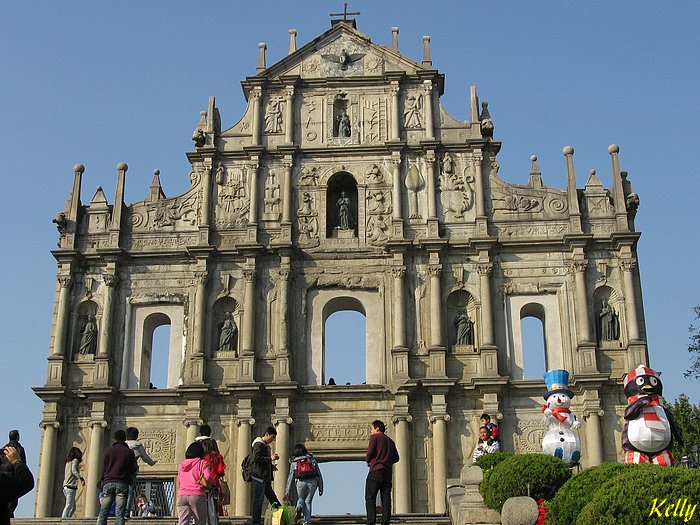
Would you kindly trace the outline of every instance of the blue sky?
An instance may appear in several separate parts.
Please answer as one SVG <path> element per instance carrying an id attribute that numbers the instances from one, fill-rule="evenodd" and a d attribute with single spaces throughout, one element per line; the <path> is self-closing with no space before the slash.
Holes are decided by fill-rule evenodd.
<path id="1" fill-rule="evenodd" d="M 168 197 L 183 192 L 189 185 L 185 151 L 191 150 L 191 134 L 210 95 L 216 96 L 225 128 L 237 121 L 245 107 L 239 80 L 255 73 L 258 42 L 266 42 L 268 66 L 287 55 L 289 28 L 297 28 L 299 47 L 329 28 L 329 13 L 342 10 L 342 1 L 207 1 L 91 2 L 4 2 L 0 7 L 3 30 L 0 34 L 0 124 L 5 196 L 0 212 L 3 245 L 0 324 L 3 335 L 4 378 L 0 390 L 6 408 L 0 435 L 19 427 L 34 472 L 39 451 L 41 404 L 29 389 L 45 382 L 56 264 L 49 251 L 56 247 L 57 233 L 51 219 L 63 208 L 72 186 L 72 166 L 79 161 L 86 166 L 81 200 L 88 203 L 99 184 L 113 202 L 118 162 L 128 162 L 126 201 L 131 202 L 145 198 L 155 167 L 161 170 L 161 180 Z M 537 155 L 545 184 L 563 189 L 567 183 L 562 147 L 572 144 L 579 188 L 585 184 L 590 169 L 596 169 L 606 188 L 612 186 L 608 144 L 619 143 L 621 163 L 642 200 L 635 224 L 641 233 L 639 256 L 651 365 L 663 372 L 666 397 L 673 400 L 681 391 L 700 403 L 698 382 L 682 378 L 688 363 L 688 326 L 694 321 L 692 307 L 700 302 L 698 231 L 700 84 L 698 24 L 700 7 L 696 1 L 473 1 L 357 0 L 348 7 L 361 11 L 357 27 L 379 44 L 391 45 L 391 26 L 400 26 L 400 52 L 420 62 L 423 35 L 431 35 L 433 65 L 446 75 L 444 105 L 455 118 L 467 119 L 469 85 L 476 84 L 481 100 L 488 101 L 495 126 L 495 139 L 502 141 L 500 176 L 511 183 L 526 184 L 532 153 Z M 22 500 L 19 516 L 32 515 L 33 494 Z"/>

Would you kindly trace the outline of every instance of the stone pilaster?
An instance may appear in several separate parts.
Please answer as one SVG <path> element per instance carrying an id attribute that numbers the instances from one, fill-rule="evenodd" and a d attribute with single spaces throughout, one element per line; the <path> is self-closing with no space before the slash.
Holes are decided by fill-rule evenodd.
<path id="1" fill-rule="evenodd" d="M 433 496 L 434 508 L 431 510 L 435 513 L 442 514 L 447 510 L 445 505 L 447 489 L 447 449 L 446 426 L 450 420 L 450 416 L 445 413 L 438 412 L 430 414 L 429 419 L 432 425 L 433 477 Z"/>
<path id="2" fill-rule="evenodd" d="M 404 279 L 406 271 L 405 265 L 391 268 L 393 279 L 394 300 L 392 301 L 393 309 L 393 336 L 394 343 L 391 351 L 392 357 L 392 376 L 395 381 L 400 381 L 408 379 L 410 374 L 408 349 L 406 345 L 405 306 L 405 300 Z"/>
<path id="3" fill-rule="evenodd" d="M 66 348 L 66 330 L 68 326 L 67 322 L 70 305 L 70 290 L 73 280 L 70 275 L 59 275 L 57 278 L 60 286 L 54 334 L 53 348 L 48 359 L 49 362 L 46 385 L 61 385 L 63 377 Z"/>
<path id="4" fill-rule="evenodd" d="M 255 356 L 255 317 L 256 313 L 255 304 L 255 276 L 254 259 L 251 265 L 243 271 L 245 280 L 245 294 L 244 298 L 243 327 L 241 351 L 241 381 L 253 381 Z"/>
<path id="5" fill-rule="evenodd" d="M 288 258 L 285 264 L 284 261 L 282 268 L 279 272 L 279 295 L 280 299 L 277 313 L 279 321 L 276 325 L 278 330 L 278 339 L 279 347 L 277 351 L 275 374 L 275 380 L 280 381 L 290 381 L 291 377 L 290 373 L 289 346 L 289 294 L 291 271 Z"/>
<path id="6" fill-rule="evenodd" d="M 290 427 L 293 423 L 293 419 L 287 415 L 279 417 L 276 416 L 272 418 L 272 422 L 277 431 L 277 436 L 275 442 L 275 452 L 279 455 L 279 459 L 276 464 L 278 469 L 275 474 L 274 481 L 274 489 L 279 498 L 285 494 L 286 483 L 289 472 L 290 465 L 289 463 L 290 455 L 289 451 L 290 447 Z"/>
<path id="7" fill-rule="evenodd" d="M 428 220 L 433 219 L 437 219 L 436 208 L 436 189 L 435 166 L 435 161 L 436 159 L 434 151 L 427 151 L 425 157 L 426 162 L 427 180 L 426 187 L 427 185 L 428 213 Z"/>
<path id="8" fill-rule="evenodd" d="M 294 95 L 295 91 L 294 86 L 286 86 L 285 89 L 285 141 L 286 144 L 293 144 L 293 117 Z"/>
<path id="9" fill-rule="evenodd" d="M 403 239 L 403 223 L 402 200 L 401 167 L 402 161 L 400 152 L 394 151 L 392 154 L 392 204 L 393 208 L 392 215 L 392 237 L 395 239 Z"/>
<path id="10" fill-rule="evenodd" d="M 281 222 L 282 236 L 282 241 L 287 242 L 291 242 L 291 238 L 292 226 L 291 221 L 292 211 L 292 179 L 293 159 L 291 155 L 287 155 L 283 164 L 284 168 L 282 195 L 282 218 Z"/>
<path id="11" fill-rule="evenodd" d="M 629 259 L 623 259 L 619 263 L 623 278 L 624 292 L 624 299 L 626 314 L 626 322 L 628 338 L 631 341 L 640 341 L 639 325 L 637 315 L 637 308 L 633 272 L 637 265 L 636 261 Z"/>
<path id="12" fill-rule="evenodd" d="M 104 306 L 99 335 L 99 341 L 97 354 L 95 358 L 95 369 L 92 383 L 96 386 L 106 386 L 109 384 L 110 370 L 110 348 L 112 344 L 111 331 L 115 290 L 118 283 L 118 277 L 111 273 L 103 275 L 104 287 Z"/>
<path id="13" fill-rule="evenodd" d="M 391 82 L 392 108 L 391 131 L 391 141 L 400 141 L 400 100 L 399 102 L 400 94 L 400 87 L 398 81 L 393 81 Z"/>
<path id="14" fill-rule="evenodd" d="M 211 212 L 212 192 L 212 162 L 211 158 L 207 158 L 200 171 L 202 174 L 201 179 L 202 189 L 203 187 L 201 206 L 201 216 L 199 228 L 199 245 L 204 246 L 209 245 L 209 229 Z"/>
<path id="15" fill-rule="evenodd" d="M 483 166 L 483 159 L 482 150 L 476 149 L 472 154 L 472 160 L 474 168 L 475 188 L 476 225 L 478 233 L 483 235 L 487 235 L 487 220 L 485 212 L 485 201 L 483 173 L 482 164 Z"/>
<path id="16" fill-rule="evenodd" d="M 603 437 L 601 431 L 600 418 L 604 416 L 604 410 L 596 406 L 584 408 L 583 416 L 586 435 L 587 452 L 586 457 L 588 467 L 602 464 L 604 460 L 603 443 Z"/>
<path id="17" fill-rule="evenodd" d="M 253 145 L 261 145 L 261 108 L 262 88 L 257 86 L 251 90 L 249 97 L 252 105 L 252 114 L 253 118 L 252 127 L 252 135 Z"/>
<path id="18" fill-rule="evenodd" d="M 250 179 L 249 183 L 250 199 L 249 220 L 247 230 L 248 230 L 247 239 L 250 242 L 257 242 L 258 204 L 259 182 L 259 172 L 260 166 L 258 156 L 253 156 L 250 163 L 246 166 Z"/>
<path id="19" fill-rule="evenodd" d="M 431 80 L 425 80 L 423 83 L 423 89 L 425 93 L 425 138 L 428 140 L 435 140 L 433 117 L 433 93 L 434 87 Z"/>

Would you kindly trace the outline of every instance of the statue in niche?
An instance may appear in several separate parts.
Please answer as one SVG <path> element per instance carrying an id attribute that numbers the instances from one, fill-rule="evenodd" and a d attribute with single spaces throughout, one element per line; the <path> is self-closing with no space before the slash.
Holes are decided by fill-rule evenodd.
<path id="1" fill-rule="evenodd" d="M 219 322 L 218 326 L 219 336 L 218 351 L 227 352 L 233 352 L 237 358 L 237 341 L 238 329 L 234 320 L 233 319 L 231 312 L 225 312 L 223 320 Z"/>
<path id="2" fill-rule="evenodd" d="M 82 355 L 94 354 L 96 353 L 97 337 L 97 332 L 96 319 L 94 315 L 88 315 L 86 323 L 82 331 L 78 353 Z"/>
<path id="3" fill-rule="evenodd" d="M 347 230 L 351 229 L 350 202 L 350 200 L 347 196 L 346 192 L 342 191 L 340 198 L 336 201 L 337 217 L 337 222 L 336 229 L 343 230 Z"/>
<path id="4" fill-rule="evenodd" d="M 422 93 L 417 96 L 410 95 L 406 98 L 404 114 L 404 124 L 405 128 L 410 129 L 422 128 Z"/>
<path id="5" fill-rule="evenodd" d="M 282 111 L 280 106 L 281 102 L 279 99 L 273 99 L 269 101 L 266 109 L 265 118 L 265 133 L 282 133 Z"/>
<path id="6" fill-rule="evenodd" d="M 344 112 L 338 116 L 338 136 L 342 138 L 347 138 L 351 137 L 351 126 L 349 117 L 346 111 L 342 111 Z"/>
<path id="7" fill-rule="evenodd" d="M 465 312 L 461 312 L 455 319 L 454 323 L 456 330 L 456 345 L 474 345 L 473 328 L 473 323 Z"/>
<path id="8" fill-rule="evenodd" d="M 318 172 L 318 167 L 312 167 L 311 169 L 303 168 L 299 181 L 300 185 L 317 185 L 319 177 Z"/>
<path id="9" fill-rule="evenodd" d="M 599 341 L 611 341 L 619 339 L 619 319 L 618 315 L 610 306 L 607 300 L 602 300 L 602 307 L 600 313 L 598 314 L 599 326 Z"/>

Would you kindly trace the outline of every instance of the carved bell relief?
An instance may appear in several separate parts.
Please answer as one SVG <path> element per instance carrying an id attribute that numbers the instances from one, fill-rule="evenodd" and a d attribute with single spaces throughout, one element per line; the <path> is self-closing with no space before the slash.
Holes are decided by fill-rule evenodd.
<path id="1" fill-rule="evenodd" d="M 409 219 L 417 219 L 421 218 L 418 208 L 418 203 L 417 194 L 425 185 L 425 181 L 418 168 L 415 164 L 411 164 L 407 173 L 405 183 L 406 187 L 409 191 L 408 199 L 409 209 Z"/>

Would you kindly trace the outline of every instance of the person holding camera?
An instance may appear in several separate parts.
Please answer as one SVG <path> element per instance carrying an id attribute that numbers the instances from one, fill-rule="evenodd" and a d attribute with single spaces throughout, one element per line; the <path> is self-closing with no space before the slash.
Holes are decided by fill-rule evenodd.
<path id="1" fill-rule="evenodd" d="M 15 447 L 7 446 L 0 449 L 0 525 L 10 525 L 10 520 L 11 514 L 9 505 L 31 490 L 34 486 L 34 477 L 24 461 L 22 461 L 19 451 Z"/>

